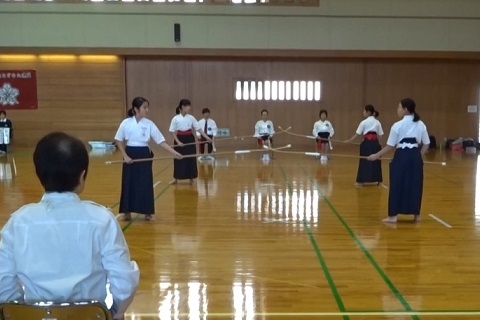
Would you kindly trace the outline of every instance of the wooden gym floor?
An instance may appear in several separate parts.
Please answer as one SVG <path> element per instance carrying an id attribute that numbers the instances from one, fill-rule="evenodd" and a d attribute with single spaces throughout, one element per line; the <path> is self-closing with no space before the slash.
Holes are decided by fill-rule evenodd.
<path id="1" fill-rule="evenodd" d="M 477 156 L 436 152 L 428 154 L 428 161 L 448 161 L 448 166 L 425 165 L 425 177 L 422 222 L 414 225 L 407 216 L 394 227 L 379 222 L 385 217 L 388 197 L 388 161 L 383 162 L 384 186 L 355 188 L 354 183 L 358 159 L 335 157 L 325 166 L 313 158 L 300 155 L 278 154 L 274 161 L 263 163 L 256 154 L 219 156 L 215 164 L 199 164 L 199 178 L 195 187 L 184 184 L 168 186 L 172 173 L 172 161 L 154 162 L 154 174 L 157 216 L 155 222 L 146 222 L 136 215 L 131 223 L 121 222 L 133 258 L 141 267 L 141 284 L 126 319 L 430 319 L 480 319 L 480 208 L 480 179 Z M 42 191 L 34 172 L 32 161 L 32 150 L 15 150 L 7 157 L 0 157 L 0 224 L 4 224 L 10 214 L 23 204 L 39 200 Z M 117 152 L 113 155 L 93 155 L 86 190 L 82 196 L 110 207 L 117 214 L 120 189 L 121 165 L 105 165 L 105 161 L 120 158 Z M 339 148 L 338 153 L 356 154 L 356 148 Z"/>

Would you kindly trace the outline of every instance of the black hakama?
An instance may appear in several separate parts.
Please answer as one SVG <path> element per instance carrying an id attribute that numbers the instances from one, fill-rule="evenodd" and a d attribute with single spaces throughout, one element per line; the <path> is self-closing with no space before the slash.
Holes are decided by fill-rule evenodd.
<path id="1" fill-rule="evenodd" d="M 423 188 L 423 162 L 419 147 L 407 148 L 397 148 L 393 158 L 390 164 L 390 178 L 389 201 L 389 208 L 388 212 L 389 216 L 393 217 L 399 214 L 408 214 L 419 215 L 420 213 Z M 416 138 L 404 138 L 399 143 L 404 143 L 417 144 Z"/>
<path id="2" fill-rule="evenodd" d="M 273 138 L 271 138 L 267 133 L 266 135 L 262 135 L 261 137 L 257 139 L 257 142 L 258 148 L 263 148 L 263 147 L 268 139 L 269 143 L 270 141 L 270 146 L 274 145 L 273 144 Z"/>
<path id="3" fill-rule="evenodd" d="M 318 150 L 321 150 L 322 146 L 322 144 L 328 144 L 329 142 L 330 132 L 319 132 L 317 138 L 316 137 L 317 146 Z"/>
<path id="4" fill-rule="evenodd" d="M 206 145 L 207 147 L 208 154 L 211 154 L 213 151 L 213 143 L 207 142 L 207 140 L 202 136 L 200 140 L 201 142 L 199 146 L 200 148 L 200 154 L 204 154 L 205 148 Z M 213 139 L 213 135 L 209 135 L 207 136 L 211 139 Z"/>
<path id="5" fill-rule="evenodd" d="M 180 180 L 187 179 L 196 179 L 198 175 L 197 165 L 197 161 L 195 157 L 188 157 L 190 158 L 179 159 L 174 159 L 174 179 Z M 180 142 L 184 144 L 190 144 L 185 146 L 181 147 L 177 146 L 176 139 L 174 142 L 174 149 L 179 153 L 185 156 L 188 155 L 196 155 L 196 145 L 191 143 L 195 143 L 195 138 L 191 130 L 187 131 L 177 131 L 177 137 Z"/>
<path id="6" fill-rule="evenodd" d="M 153 214 L 155 213 L 153 184 L 152 161 L 145 161 L 128 164 L 124 162 L 122 173 L 122 189 L 120 203 L 119 212 L 124 213 Z M 138 147 L 126 146 L 125 150 L 128 156 L 132 159 L 152 158 L 153 154 L 149 147 Z"/>
<path id="7" fill-rule="evenodd" d="M 359 159 L 359 163 L 356 181 L 358 183 L 368 183 L 375 182 L 379 183 L 383 181 L 381 165 L 381 160 L 371 161 L 363 158 Z M 380 151 L 381 150 L 381 146 L 377 138 L 377 134 L 374 132 L 368 132 L 364 137 L 364 138 L 360 145 L 360 157 L 367 157 Z"/>

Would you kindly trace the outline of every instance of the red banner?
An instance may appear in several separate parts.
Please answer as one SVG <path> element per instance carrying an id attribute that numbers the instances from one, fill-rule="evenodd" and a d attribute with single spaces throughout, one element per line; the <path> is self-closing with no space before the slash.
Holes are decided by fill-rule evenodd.
<path id="1" fill-rule="evenodd" d="M 36 70 L 0 70 L 0 109 L 8 109 L 12 110 L 17 109 L 37 109 L 38 105 L 37 95 Z"/>

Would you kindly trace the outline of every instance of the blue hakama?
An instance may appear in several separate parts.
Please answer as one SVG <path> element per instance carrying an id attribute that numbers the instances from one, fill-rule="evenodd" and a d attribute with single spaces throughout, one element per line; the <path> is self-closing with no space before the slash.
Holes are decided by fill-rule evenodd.
<path id="1" fill-rule="evenodd" d="M 390 164 L 390 181 L 388 214 L 391 218 L 400 214 L 409 214 L 418 215 L 420 214 L 423 189 L 423 160 L 419 148 L 415 147 L 397 148 L 393 158 Z M 416 138 L 404 138 L 399 143 L 404 143 L 417 144 Z"/>

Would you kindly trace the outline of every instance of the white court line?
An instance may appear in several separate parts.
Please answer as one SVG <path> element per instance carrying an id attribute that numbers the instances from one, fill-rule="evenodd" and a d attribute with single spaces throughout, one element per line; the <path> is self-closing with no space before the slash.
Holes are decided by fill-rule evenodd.
<path id="1" fill-rule="evenodd" d="M 251 316 L 260 317 L 270 317 L 274 316 L 279 317 L 309 317 L 332 316 L 416 316 L 414 315 L 423 316 L 475 316 L 480 315 L 480 311 L 429 311 L 421 312 L 423 311 L 411 312 L 406 311 L 404 312 L 400 311 L 370 312 L 360 312 L 309 312 L 287 313 L 277 313 L 273 312 L 261 313 L 255 313 Z M 132 312 L 125 314 L 125 318 L 129 317 L 133 319 L 136 317 L 148 317 L 159 318 L 159 313 L 136 313 Z M 196 316 L 213 317 L 232 317 L 240 314 L 245 315 L 242 313 L 201 313 Z M 185 313 L 176 314 L 179 317 L 187 317 L 191 314 Z"/>
<path id="2" fill-rule="evenodd" d="M 443 225 L 448 228 L 452 228 L 453 227 L 441 219 L 432 214 L 429 214 L 430 217 Z"/>
<path id="3" fill-rule="evenodd" d="M 263 223 L 277 223 L 275 222 L 282 223 L 286 223 L 288 222 L 284 219 L 275 219 L 265 218 L 263 221 Z"/>
<path id="4" fill-rule="evenodd" d="M 381 186 L 386 189 L 388 189 L 388 187 L 384 184 L 382 182 Z"/>
<path id="5" fill-rule="evenodd" d="M 161 182 L 162 181 L 157 181 L 153 186 L 153 188 L 156 188 Z"/>

